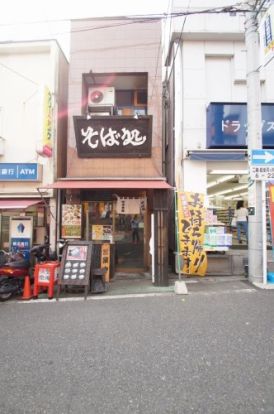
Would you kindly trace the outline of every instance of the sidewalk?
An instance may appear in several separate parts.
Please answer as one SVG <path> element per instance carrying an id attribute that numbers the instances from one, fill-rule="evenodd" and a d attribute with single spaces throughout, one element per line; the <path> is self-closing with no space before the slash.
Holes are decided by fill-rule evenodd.
<path id="1" fill-rule="evenodd" d="M 169 280 L 169 285 L 164 287 L 157 286 L 153 285 L 150 277 L 145 276 L 141 277 L 139 274 L 131 275 L 128 277 L 123 277 L 114 278 L 108 285 L 106 292 L 97 294 L 91 293 L 88 294 L 88 299 L 103 299 L 134 296 L 142 296 L 175 295 L 174 287 L 175 283 L 178 278 L 176 274 L 171 274 Z M 182 277 L 182 281 L 186 283 L 188 294 L 212 294 L 247 291 L 245 292 L 255 291 L 256 287 L 249 283 L 244 276 L 207 276 L 203 277 L 192 277 L 190 278 Z M 82 288 L 76 288 L 74 292 L 70 290 L 66 292 L 62 290 L 59 301 L 66 300 L 80 300 L 84 298 L 84 293 Z M 47 293 L 40 293 L 38 301 L 47 301 Z M 56 294 L 54 300 L 56 300 Z"/>
<path id="2" fill-rule="evenodd" d="M 176 295 L 175 290 L 175 282 L 178 281 L 178 275 L 171 273 L 169 276 L 169 285 L 163 287 L 154 285 L 149 274 L 143 273 L 144 274 L 137 273 L 135 274 L 117 274 L 107 286 L 107 290 L 103 293 L 93 293 L 89 292 L 87 299 L 91 300 L 130 297 L 156 296 L 163 295 Z M 265 285 L 261 284 L 251 284 L 244 275 L 231 275 L 227 276 L 182 277 L 181 280 L 185 283 L 186 289 L 185 294 L 200 294 L 207 295 L 228 293 L 253 292 L 264 289 L 270 290 L 274 290 L 274 283 Z M 59 301 L 84 300 L 84 287 L 68 287 L 67 289 L 60 292 Z M 41 292 L 37 300 L 22 301 L 23 303 L 46 302 L 50 302 L 47 296 L 47 292 Z M 52 301 L 56 301 L 57 286 L 56 285 L 54 297 Z M 13 299 L 22 302 L 19 297 Z"/>

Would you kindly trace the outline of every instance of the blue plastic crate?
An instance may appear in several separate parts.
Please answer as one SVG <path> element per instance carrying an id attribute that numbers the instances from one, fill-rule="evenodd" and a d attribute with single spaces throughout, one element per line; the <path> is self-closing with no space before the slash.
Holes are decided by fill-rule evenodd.
<path id="1" fill-rule="evenodd" d="M 274 272 L 267 272 L 267 282 L 270 283 L 274 283 Z"/>

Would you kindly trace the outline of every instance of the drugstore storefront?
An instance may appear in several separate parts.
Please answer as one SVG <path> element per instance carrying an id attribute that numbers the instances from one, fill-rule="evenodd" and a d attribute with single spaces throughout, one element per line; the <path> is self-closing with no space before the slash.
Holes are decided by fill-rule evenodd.
<path id="1" fill-rule="evenodd" d="M 110 279 L 118 272 L 122 274 L 149 272 L 155 285 L 164 286 L 168 284 L 168 245 L 167 236 L 168 192 L 171 188 L 162 177 L 158 179 L 128 180 L 83 180 L 64 179 L 56 182 L 50 187 L 57 190 L 57 215 L 59 219 L 58 231 L 60 238 L 92 241 L 94 245 L 108 245 L 110 252 Z M 137 235 L 133 228 L 133 219 L 138 223 Z"/>

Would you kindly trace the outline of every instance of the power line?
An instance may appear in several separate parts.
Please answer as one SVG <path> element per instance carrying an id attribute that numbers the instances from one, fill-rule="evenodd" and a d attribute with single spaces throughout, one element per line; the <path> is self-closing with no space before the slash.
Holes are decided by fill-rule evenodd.
<path id="1" fill-rule="evenodd" d="M 182 26 L 179 39 L 177 45 L 173 58 L 171 67 L 170 74 L 167 81 L 169 81 L 173 68 L 178 51 L 179 48 L 181 43 L 184 27 L 186 22 L 187 16 L 185 16 Z M 189 0 L 187 8 L 189 9 L 191 0 Z"/>
<path id="2" fill-rule="evenodd" d="M 156 86 L 157 77 L 158 73 L 160 57 L 160 53 L 162 44 L 162 36 L 161 39 L 159 43 L 157 54 L 157 64 L 154 77 L 152 91 L 150 97 L 151 100 L 153 98 L 154 90 Z M 169 3 L 168 5 L 168 11 L 169 9 Z M 170 3 L 171 0 L 169 0 Z M 167 21 L 167 16 L 166 19 Z"/>
<path id="3" fill-rule="evenodd" d="M 15 70 L 0 62 L 0 65 L 11 72 L 33 84 L 37 86 L 38 86 L 38 83 L 27 77 L 21 73 Z"/>
<path id="4" fill-rule="evenodd" d="M 79 29 L 79 31 L 90 30 L 97 30 L 103 28 L 109 28 L 118 26 L 122 25 L 140 23 L 146 22 L 152 20 L 165 19 L 169 17 L 174 18 L 190 15 L 199 14 L 219 14 L 217 13 L 243 12 L 250 11 L 250 7 L 238 9 L 240 7 L 244 5 L 246 6 L 246 3 L 237 3 L 224 7 L 219 7 L 215 8 L 187 11 L 167 13 L 150 14 L 138 15 L 120 16 L 116 16 L 89 18 L 86 17 L 77 19 L 52 19 L 32 21 L 17 22 L 5 23 L 0 23 L 0 27 L 4 27 L 16 25 L 23 25 L 47 23 L 53 23 L 86 20 L 91 20 L 95 21 L 102 20 L 111 20 L 109 21 L 118 20 L 130 20 L 124 23 L 119 23 L 116 25 L 111 24 L 111 25 L 98 26 L 84 29 Z"/>

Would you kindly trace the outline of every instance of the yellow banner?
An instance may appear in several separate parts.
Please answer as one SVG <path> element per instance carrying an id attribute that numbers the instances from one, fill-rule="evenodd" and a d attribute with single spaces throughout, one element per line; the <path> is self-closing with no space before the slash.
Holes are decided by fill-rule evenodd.
<path id="1" fill-rule="evenodd" d="M 178 223 L 178 243 L 179 252 L 183 260 L 183 267 L 181 270 L 183 274 L 197 276 L 195 275 L 204 276 L 207 269 L 207 255 L 203 248 L 205 227 L 205 217 L 204 196 L 203 194 L 188 192 L 179 192 L 178 190 L 177 195 Z"/>
<path id="2" fill-rule="evenodd" d="M 52 149 L 52 109 L 53 111 L 52 95 L 48 87 L 44 87 L 44 107 L 43 128 L 43 145 L 45 145 Z"/>
<path id="3" fill-rule="evenodd" d="M 101 249 L 101 268 L 105 268 L 104 267 L 108 270 L 107 271 L 105 275 L 105 282 L 109 282 L 110 276 L 110 244 L 108 243 L 103 243 Z"/>

